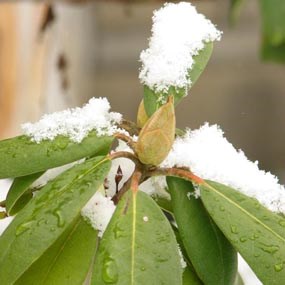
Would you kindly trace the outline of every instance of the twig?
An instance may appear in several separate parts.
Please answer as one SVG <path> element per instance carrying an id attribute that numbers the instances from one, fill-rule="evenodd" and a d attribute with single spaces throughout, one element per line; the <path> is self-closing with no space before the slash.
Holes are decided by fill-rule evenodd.
<path id="1" fill-rule="evenodd" d="M 124 134 L 120 133 L 116 133 L 115 132 L 114 137 L 123 141 L 126 142 L 129 147 L 135 152 L 135 143 L 132 138 Z"/>
<path id="2" fill-rule="evenodd" d="M 189 180 L 196 183 L 197 184 L 203 184 L 204 182 L 205 181 L 201 178 L 192 173 L 190 170 L 182 168 L 177 168 L 173 167 L 175 168 L 156 168 L 147 172 L 146 175 L 147 176 L 172 176 L 179 177 L 184 179 Z"/>
<path id="3" fill-rule="evenodd" d="M 122 158 L 126 158 L 132 160 L 136 166 L 137 167 L 142 167 L 142 164 L 137 157 L 133 154 L 129 152 L 125 151 L 118 151 L 120 152 L 115 152 L 111 154 L 109 154 L 109 159 L 113 160 L 115 159 Z"/>

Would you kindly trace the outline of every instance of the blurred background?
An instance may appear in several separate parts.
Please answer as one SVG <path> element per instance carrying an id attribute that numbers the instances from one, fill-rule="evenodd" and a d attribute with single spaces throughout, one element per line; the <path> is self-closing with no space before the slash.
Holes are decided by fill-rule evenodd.
<path id="1" fill-rule="evenodd" d="M 147 48 L 153 10 L 161 6 L 162 1 L 54 1 L 49 3 L 42 1 L 12 1 L 0 3 L 0 138 L 4 139 L 21 133 L 20 124 L 29 121 L 35 121 L 44 113 L 56 111 L 84 104 L 91 97 L 108 97 L 113 110 L 124 114 L 126 118 L 135 120 L 137 107 L 142 97 L 142 86 L 138 79 L 138 71 L 140 67 L 139 56 L 141 50 Z M 280 63 L 263 61 L 260 55 L 260 47 L 266 39 L 263 33 L 265 29 L 261 15 L 260 2 L 256 0 L 245 1 L 241 14 L 234 28 L 229 27 L 230 7 L 243 1 L 209 0 L 193 1 L 199 12 L 203 13 L 224 32 L 221 43 L 215 43 L 214 52 L 208 66 L 185 100 L 177 108 L 178 126 L 196 128 L 206 121 L 219 124 L 225 132 L 227 138 L 237 148 L 241 148 L 251 160 L 259 160 L 261 168 L 270 171 L 280 177 L 281 183 L 285 184 L 285 66 Z M 279 58 L 285 58 L 284 50 L 279 50 Z M 281 41 L 275 37 L 275 42 Z"/>

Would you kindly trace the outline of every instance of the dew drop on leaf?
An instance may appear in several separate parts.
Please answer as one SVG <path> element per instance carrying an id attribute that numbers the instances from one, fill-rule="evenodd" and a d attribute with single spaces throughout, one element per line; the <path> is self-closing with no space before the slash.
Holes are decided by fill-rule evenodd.
<path id="1" fill-rule="evenodd" d="M 274 266 L 274 270 L 277 272 L 279 272 L 283 270 L 283 263 L 278 263 L 280 264 L 277 264 Z"/>
<path id="2" fill-rule="evenodd" d="M 57 219 L 57 223 L 58 227 L 63 227 L 65 224 L 65 222 L 61 212 L 59 210 L 55 210 L 54 212 L 54 216 L 55 215 Z"/>
<path id="3" fill-rule="evenodd" d="M 120 238 L 124 236 L 124 232 L 120 227 L 118 223 L 117 223 L 115 227 L 114 228 L 113 232 L 114 232 L 115 239 L 116 239 Z"/>
<path id="4" fill-rule="evenodd" d="M 104 261 L 103 266 L 102 277 L 104 281 L 105 282 L 109 284 L 113 284 L 117 283 L 118 279 L 118 271 L 117 266 L 114 260 L 109 256 L 107 256 Z"/>
<path id="5" fill-rule="evenodd" d="M 237 234 L 238 232 L 237 227 L 235 225 L 231 225 L 231 231 L 233 234 Z"/>
<path id="6" fill-rule="evenodd" d="M 279 250 L 279 246 L 274 245 L 270 245 L 262 244 L 260 247 L 263 251 L 268 253 L 273 254 Z"/>
<path id="7" fill-rule="evenodd" d="M 33 227 L 36 222 L 37 221 L 31 220 L 33 221 L 29 221 L 22 224 L 17 227 L 16 232 L 16 236 L 18 236 L 29 230 Z"/>
<path id="8" fill-rule="evenodd" d="M 279 220 L 279 222 L 278 222 L 280 226 L 285 227 L 285 220 Z"/>
<path id="9" fill-rule="evenodd" d="M 245 237 L 240 237 L 240 242 L 242 242 L 242 243 L 247 241 L 247 238 Z"/>

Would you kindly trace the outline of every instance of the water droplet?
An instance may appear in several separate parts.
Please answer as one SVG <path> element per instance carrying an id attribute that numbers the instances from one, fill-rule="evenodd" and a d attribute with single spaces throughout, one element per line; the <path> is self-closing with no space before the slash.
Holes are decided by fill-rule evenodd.
<path id="1" fill-rule="evenodd" d="M 225 211 L 225 207 L 223 206 L 221 206 L 219 207 L 220 211 Z"/>
<path id="2" fill-rule="evenodd" d="M 39 226 L 43 224 L 46 224 L 47 220 L 43 219 L 39 219 L 41 220 L 38 220 L 37 225 Z"/>
<path id="3" fill-rule="evenodd" d="M 107 256 L 104 261 L 103 266 L 102 277 L 105 283 L 112 284 L 117 283 L 118 279 L 118 273 L 117 266 L 114 260 L 108 256 Z"/>
<path id="4" fill-rule="evenodd" d="M 265 252 L 272 254 L 273 254 L 279 250 L 279 246 L 275 245 L 271 245 L 261 244 L 260 248 Z"/>
<path id="5" fill-rule="evenodd" d="M 215 197 L 214 200 L 218 202 L 219 200 L 219 199 Z"/>
<path id="6" fill-rule="evenodd" d="M 279 272 L 283 270 L 283 263 L 279 263 L 279 264 L 274 265 L 274 270 L 277 272 Z"/>
<path id="7" fill-rule="evenodd" d="M 124 232 L 120 227 L 118 223 L 115 225 L 115 226 L 114 230 L 113 230 L 115 238 L 117 239 L 124 236 Z"/>
<path id="8" fill-rule="evenodd" d="M 247 238 L 245 237 L 240 237 L 240 242 L 246 242 L 247 240 Z"/>
<path id="9" fill-rule="evenodd" d="M 285 220 L 283 218 L 282 220 L 278 220 L 280 221 L 278 222 L 280 226 L 285 227 Z"/>
<path id="10" fill-rule="evenodd" d="M 33 227 L 36 222 L 37 221 L 31 220 L 33 221 L 29 221 L 18 226 L 16 230 L 16 236 L 18 236 L 29 230 Z"/>
<path id="11" fill-rule="evenodd" d="M 55 210 L 54 212 L 54 216 L 55 215 L 57 219 L 57 223 L 58 227 L 63 227 L 65 225 L 65 221 L 63 217 L 61 212 L 59 210 Z"/>
<path id="12" fill-rule="evenodd" d="M 146 268 L 142 266 L 143 267 L 140 267 L 141 272 L 142 271 L 145 271 L 146 269 Z"/>
<path id="13" fill-rule="evenodd" d="M 237 234 L 238 232 L 237 227 L 235 225 L 231 225 L 231 231 L 233 234 Z"/>
<path id="14" fill-rule="evenodd" d="M 259 257 L 261 255 L 257 253 L 256 254 L 255 252 L 254 257 Z"/>

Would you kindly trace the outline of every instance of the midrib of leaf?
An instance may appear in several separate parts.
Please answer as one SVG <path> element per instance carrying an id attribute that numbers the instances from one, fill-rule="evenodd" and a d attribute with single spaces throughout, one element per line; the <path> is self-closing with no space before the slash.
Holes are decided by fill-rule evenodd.
<path id="1" fill-rule="evenodd" d="M 131 284 L 133 285 L 134 283 L 134 279 L 135 261 L 135 247 L 136 229 L 136 193 L 133 192 L 132 197 L 133 195 L 133 211 L 132 220 L 133 218 L 132 225 L 132 239 L 131 248 L 132 246 L 131 253 L 131 259 L 132 257 L 131 264 Z"/>
<path id="2" fill-rule="evenodd" d="M 46 273 L 44 278 L 43 279 L 43 284 L 45 284 L 45 282 L 50 272 L 54 266 L 57 260 L 65 247 L 67 243 L 70 239 L 80 223 L 80 219 L 78 219 L 78 220 L 71 231 L 70 232 L 66 238 L 57 254 L 49 267 Z"/>
<path id="3" fill-rule="evenodd" d="M 274 231 L 260 220 L 247 211 L 239 205 L 230 199 L 222 193 L 217 190 L 212 186 L 207 183 L 206 183 L 203 185 L 211 189 L 220 196 L 235 206 L 251 218 L 261 225 L 278 238 L 283 242 L 285 242 L 285 239 L 277 233 Z"/>

